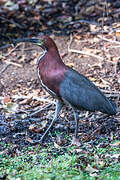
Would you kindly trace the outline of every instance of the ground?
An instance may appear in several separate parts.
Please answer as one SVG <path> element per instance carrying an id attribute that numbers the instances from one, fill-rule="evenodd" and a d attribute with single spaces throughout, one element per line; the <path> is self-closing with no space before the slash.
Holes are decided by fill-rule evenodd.
<path id="1" fill-rule="evenodd" d="M 5 55 L 8 53 L 4 53 L 5 59 L 1 65 L 1 72 L 6 66 L 6 61 L 14 62 L 14 64 L 10 64 L 7 68 L 1 75 L 1 82 L 2 86 L 1 91 L 1 97 L 5 97 L 1 101 L 4 106 L 1 106 L 2 111 L 5 115 L 1 115 L 1 118 L 5 119 L 5 121 L 9 121 L 9 125 L 4 127 L 1 122 L 1 131 L 3 135 L 3 139 L 7 141 L 17 141 L 18 145 L 22 140 L 26 144 L 25 132 L 29 133 L 28 137 L 32 140 L 40 138 L 45 129 L 45 124 L 52 119 L 49 117 L 50 111 L 54 112 L 55 109 L 54 102 L 51 107 L 42 112 L 38 113 L 33 120 L 29 119 L 25 116 L 25 112 L 29 112 L 29 115 L 35 111 L 42 108 L 50 102 L 54 101 L 45 91 L 41 86 L 37 73 L 36 66 L 36 60 L 38 56 L 42 53 L 39 48 L 30 44 L 22 44 L 11 52 L 11 48 L 8 52 L 10 54 L 6 57 Z M 118 49 L 118 51 L 114 47 L 110 49 L 111 44 L 108 42 L 104 45 L 106 48 L 105 55 L 110 57 L 107 59 L 103 58 L 103 61 L 101 58 L 103 57 L 103 53 L 101 49 L 102 40 L 94 36 L 89 35 L 87 38 L 76 36 L 71 37 L 72 41 L 71 42 L 70 37 L 60 36 L 61 37 L 52 36 L 58 47 L 61 56 L 65 64 L 71 66 L 79 72 L 83 74 L 91 80 L 104 91 L 105 94 L 115 102 L 118 108 L 119 102 L 119 98 L 118 93 L 120 89 L 119 84 L 119 62 L 118 58 L 120 53 Z M 119 111 L 116 116 L 110 117 L 98 112 L 94 113 L 79 112 L 80 116 L 79 125 L 79 133 L 80 137 L 86 141 L 93 139 L 97 136 L 102 135 L 109 134 L 117 132 L 119 139 L 119 132 L 118 134 L 119 124 L 118 120 L 119 118 Z M 63 109 L 60 119 L 60 122 L 56 123 L 51 131 L 54 133 L 57 129 L 73 136 L 75 121 L 74 123 L 73 113 L 66 107 L 68 109 Z M 7 117 L 6 119 L 6 111 L 5 106 L 10 103 L 16 103 L 19 110 L 10 113 L 8 108 Z M 43 124 L 40 129 L 41 124 L 38 123 L 38 118 Z M 46 138 L 46 143 L 53 137 Z M 70 52 L 70 51 L 78 50 L 78 53 Z M 36 98 L 43 98 L 43 102 L 39 101 L 40 100 Z M 84 51 L 87 52 L 88 56 L 84 55 Z M 27 139 L 27 143 L 31 143 L 30 140 Z M 80 49 L 83 53 L 83 54 L 79 54 Z M 22 116 L 26 119 L 20 120 Z M 96 54 L 97 58 L 91 55 Z M 33 97 L 37 99 L 33 101 Z M 93 135 L 90 137 L 91 131 Z M 83 40 L 78 40 L 79 37 Z M 47 103 L 44 103 L 46 98 Z M 16 99 L 13 97 L 17 95 Z"/>
<path id="2" fill-rule="evenodd" d="M 119 1 L 107 1 L 108 3 L 101 1 L 44 1 L 17 1 L 4 1 L 0 1 L 0 21 L 1 19 L 0 30 L 0 87 L 0 156 L 1 160 L 0 171 L 0 179 L 46 179 L 86 179 L 90 180 L 103 179 L 113 179 L 118 180 L 120 176 L 120 99 L 120 47 L 119 19 L 120 15 L 119 10 L 120 5 Z M 61 112 L 59 119 L 54 125 L 44 140 L 43 144 L 34 144 L 35 141 L 39 140 L 52 120 L 55 109 L 55 100 L 42 88 L 37 74 L 36 65 L 37 58 L 43 52 L 40 48 L 30 43 L 23 43 L 13 46 L 13 40 L 20 37 L 38 37 L 42 34 L 46 34 L 51 36 L 55 42 L 59 50 L 60 55 L 65 64 L 66 64 L 84 75 L 99 87 L 104 94 L 116 104 L 117 111 L 116 115 L 111 116 L 98 112 L 94 112 L 78 111 L 79 115 L 78 141 L 73 140 L 75 125 L 74 117 L 72 110 L 69 106 L 65 106 Z"/>

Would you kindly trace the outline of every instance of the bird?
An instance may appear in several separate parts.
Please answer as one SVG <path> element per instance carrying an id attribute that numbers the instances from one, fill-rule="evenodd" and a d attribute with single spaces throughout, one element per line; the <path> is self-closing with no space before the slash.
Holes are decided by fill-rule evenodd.
<path id="1" fill-rule="evenodd" d="M 105 113 L 109 115 L 115 115 L 116 113 L 116 108 L 115 104 L 108 99 L 95 84 L 83 75 L 78 72 L 70 67 L 64 64 L 63 60 L 61 58 L 57 47 L 55 43 L 52 38 L 46 35 L 43 35 L 38 38 L 22 38 L 16 39 L 16 43 L 23 42 L 30 42 L 42 48 L 43 52 L 39 57 L 37 61 L 37 69 L 39 78 L 42 86 L 52 97 L 56 99 L 56 105 L 55 114 L 49 126 L 42 136 L 39 142 L 42 143 L 49 130 L 50 130 L 54 123 L 58 119 L 60 111 L 65 104 L 69 104 L 72 108 L 74 113 L 75 125 L 75 131 L 74 138 L 78 139 L 78 122 L 79 118 L 78 114 L 76 110 L 84 110 L 92 112 L 99 111 L 103 113 Z"/>

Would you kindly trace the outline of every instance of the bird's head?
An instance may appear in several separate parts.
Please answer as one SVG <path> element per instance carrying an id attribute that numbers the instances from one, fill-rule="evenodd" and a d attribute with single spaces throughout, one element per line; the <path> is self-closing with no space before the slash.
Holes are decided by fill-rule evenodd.
<path id="1" fill-rule="evenodd" d="M 41 36 L 38 38 L 23 38 L 17 39 L 14 41 L 15 43 L 24 42 L 30 42 L 41 47 L 44 51 L 45 50 L 49 51 L 51 49 L 57 50 L 56 44 L 54 42 L 49 36 Z"/>

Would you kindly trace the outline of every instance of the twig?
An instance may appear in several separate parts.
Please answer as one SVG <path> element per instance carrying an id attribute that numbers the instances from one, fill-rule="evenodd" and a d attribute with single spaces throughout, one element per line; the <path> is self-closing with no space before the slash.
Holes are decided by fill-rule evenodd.
<path id="1" fill-rule="evenodd" d="M 9 53 L 1 55 L 5 57 L 6 57 L 10 55 L 13 51 L 15 51 L 17 47 L 18 47 L 23 43 L 20 43 L 16 45 Z"/>
<path id="2" fill-rule="evenodd" d="M 120 46 L 120 42 L 113 40 L 105 38 L 99 35 L 96 36 L 103 40 L 113 43 L 119 44 Z"/>
<path id="3" fill-rule="evenodd" d="M 24 27 L 19 24 L 12 19 L 11 18 L 10 23 L 15 25 L 17 27 L 21 29 L 26 29 L 25 24 Z M 22 24 L 23 26 L 23 23 Z"/>
<path id="4" fill-rule="evenodd" d="M 16 138 L 16 136 L 21 135 L 25 135 L 25 132 L 20 132 L 19 134 L 19 132 L 15 134 L 14 133 L 13 137 Z"/>
<path id="5" fill-rule="evenodd" d="M 4 73 L 11 64 L 7 64 L 1 71 L 0 74 L 1 77 L 2 73 Z"/>
<path id="6" fill-rule="evenodd" d="M 47 109 L 52 106 L 52 103 L 46 106 L 41 109 L 40 109 L 29 115 L 26 117 L 31 117 Z"/>
<path id="7" fill-rule="evenodd" d="M 20 64 L 9 61 L 5 61 L 5 63 L 9 65 L 13 65 L 19 67 L 24 67 Z"/>
<path id="8" fill-rule="evenodd" d="M 111 94 L 119 94 L 120 96 L 120 92 L 119 91 L 115 91 L 103 90 L 104 89 L 100 90 L 105 93 L 109 94 L 113 93 Z"/>
<path id="9" fill-rule="evenodd" d="M 103 60 L 103 58 L 97 55 L 95 55 L 92 53 L 88 53 L 84 51 L 77 50 L 73 49 L 70 48 L 72 42 L 72 38 L 70 38 L 70 42 L 68 46 L 68 52 L 72 52 L 81 54 L 94 57 L 99 59 Z"/>
<path id="10" fill-rule="evenodd" d="M 22 122 L 23 123 L 27 123 L 37 121 L 38 122 L 42 120 L 39 118 L 28 118 L 28 116 L 24 119 L 17 120 L 13 119 L 15 120 L 9 122 L 9 125 L 13 124 L 14 123 Z M 7 124 L 8 126 L 8 123 L 6 123 Z M 26 119 L 27 118 L 29 119 Z"/>
<path id="11" fill-rule="evenodd" d="M 105 90 L 101 90 L 104 94 L 105 92 L 106 97 L 120 97 L 120 92 L 118 91 L 111 91 Z"/>
<path id="12" fill-rule="evenodd" d="M 17 27 L 21 29 L 25 29 L 26 27 L 24 25 L 24 27 L 14 21 L 13 19 L 9 20 L 5 18 L 0 16 L 0 19 L 5 20 L 3 21 L 8 22 L 15 25 Z"/>
<path id="13" fill-rule="evenodd" d="M 72 25 L 78 23 L 83 23 L 90 24 L 98 26 L 99 24 L 98 23 L 94 21 L 83 20 L 79 19 L 81 20 L 77 20 L 65 23 L 64 26 Z"/>
<path id="14" fill-rule="evenodd" d="M 109 47 L 110 49 L 115 48 L 120 48 L 120 44 L 119 46 L 111 46 Z"/>
<path id="15" fill-rule="evenodd" d="M 105 93 L 106 97 L 119 97 L 120 95 L 120 94 L 106 94 Z"/>
<path id="16" fill-rule="evenodd" d="M 55 102 L 48 99 L 42 98 L 40 98 L 36 96 L 32 97 L 33 100 L 41 101 L 42 102 L 46 102 L 54 104 L 57 104 Z M 21 96 L 15 95 L 11 97 L 16 100 L 21 99 L 27 99 L 31 98 L 30 94 L 29 96 L 19 95 Z"/>
<path id="17" fill-rule="evenodd" d="M 73 49 L 68 49 L 69 52 L 72 52 L 81 54 L 94 57 L 99 59 L 103 60 L 103 58 L 99 56 L 89 53 L 88 53 L 84 51 L 77 50 Z"/>

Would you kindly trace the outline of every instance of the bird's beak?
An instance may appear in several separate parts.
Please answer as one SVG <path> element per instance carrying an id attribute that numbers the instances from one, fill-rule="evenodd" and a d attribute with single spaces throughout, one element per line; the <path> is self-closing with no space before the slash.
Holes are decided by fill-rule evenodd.
<path id="1" fill-rule="evenodd" d="M 44 44 L 42 39 L 28 38 L 21 38 L 14 40 L 15 45 L 16 43 L 25 42 L 30 42 L 37 45 L 41 47 L 43 47 Z"/>

